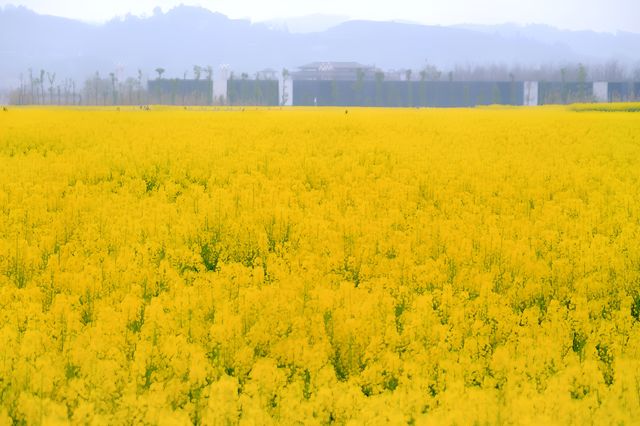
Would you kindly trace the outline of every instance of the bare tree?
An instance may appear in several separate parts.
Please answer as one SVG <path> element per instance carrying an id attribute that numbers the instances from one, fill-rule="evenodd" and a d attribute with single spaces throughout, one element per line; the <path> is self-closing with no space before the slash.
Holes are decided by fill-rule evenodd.
<path id="1" fill-rule="evenodd" d="M 99 103 L 99 95 L 100 81 L 101 81 L 99 72 L 97 71 L 96 71 L 94 80 L 95 88 L 95 105 L 97 106 Z"/>
<path id="2" fill-rule="evenodd" d="M 35 96 L 36 97 L 32 98 L 32 104 L 40 104 L 40 98 L 41 100 L 40 93 L 40 79 L 36 78 L 33 81 L 33 83 L 35 87 Z"/>
<path id="3" fill-rule="evenodd" d="M 110 76 L 112 93 L 112 97 L 113 105 L 117 105 L 117 92 L 116 88 L 117 78 L 116 73 L 112 72 L 108 75 Z"/>
<path id="4" fill-rule="evenodd" d="M 65 78 L 64 82 L 63 82 L 65 105 L 69 105 L 69 100 L 71 83 L 70 79 Z"/>
<path id="5" fill-rule="evenodd" d="M 138 95 L 138 104 L 142 105 L 142 86 L 143 74 L 142 70 L 138 69 L 137 87 Z"/>
<path id="6" fill-rule="evenodd" d="M 620 81 L 624 80 L 624 71 L 623 69 L 617 60 L 611 60 L 605 64 L 605 69 L 604 67 L 605 72 L 604 79 L 607 81 Z"/>
<path id="7" fill-rule="evenodd" d="M 44 83 L 45 71 L 41 69 L 40 74 L 39 82 L 40 84 L 40 88 L 41 104 L 44 104 L 45 102 L 45 94 Z"/>
<path id="8" fill-rule="evenodd" d="M 437 81 L 441 78 L 442 72 L 434 65 L 427 63 L 424 67 L 421 73 L 421 77 L 422 76 L 422 72 L 424 72 L 425 78 L 426 80 L 431 81 Z"/>
<path id="9" fill-rule="evenodd" d="M 20 105 L 23 105 L 24 103 L 24 99 L 25 93 L 24 95 L 25 90 L 24 83 L 24 76 L 22 72 L 20 75 L 20 89 L 18 101 Z"/>
<path id="10" fill-rule="evenodd" d="M 186 105 L 186 90 L 182 90 L 182 105 Z M 175 100 L 176 94 L 176 85 L 175 83 L 172 87 L 173 95 L 172 95 Z M 186 81 L 187 79 L 188 74 L 188 70 L 185 70 L 183 74 L 183 81 Z"/>
<path id="11" fill-rule="evenodd" d="M 54 84 L 56 77 L 56 73 L 51 73 L 47 72 L 46 74 L 49 82 L 49 96 L 50 94 L 49 103 L 53 105 L 53 98 Z"/>
<path id="12" fill-rule="evenodd" d="M 34 102 L 34 96 L 35 80 L 33 76 L 33 71 L 30 67 L 28 70 L 29 71 L 30 87 L 31 94 L 29 102 L 33 104 Z"/>

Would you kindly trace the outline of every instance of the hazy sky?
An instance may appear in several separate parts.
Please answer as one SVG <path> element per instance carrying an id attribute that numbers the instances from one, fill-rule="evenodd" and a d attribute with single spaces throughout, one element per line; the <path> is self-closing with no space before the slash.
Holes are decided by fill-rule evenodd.
<path id="1" fill-rule="evenodd" d="M 0 5 L 13 4 L 26 6 L 41 13 L 77 18 L 90 21 L 103 21 L 130 13 L 138 15 L 149 14 L 157 5 L 165 11 L 179 3 L 199 5 L 235 18 L 249 18 L 256 21 L 305 15 L 319 13 L 345 15 L 355 18 L 382 20 L 407 20 L 429 24 L 445 25 L 463 23 L 491 24 L 509 22 L 522 23 L 542 23 L 569 29 L 590 29 L 602 31 L 624 30 L 640 33 L 640 0 L 396 0 L 390 1 L 366 0 L 154 0 L 0 0 Z"/>

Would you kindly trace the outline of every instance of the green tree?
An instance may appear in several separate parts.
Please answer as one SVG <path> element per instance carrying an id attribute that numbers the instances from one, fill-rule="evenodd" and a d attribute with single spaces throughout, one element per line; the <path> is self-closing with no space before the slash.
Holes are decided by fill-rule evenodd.
<path id="1" fill-rule="evenodd" d="M 426 69 L 424 69 L 419 72 L 420 78 L 420 87 L 419 100 L 420 106 L 426 106 L 427 101 L 426 90 L 426 82 L 428 75 L 428 73 Z"/>
<path id="2" fill-rule="evenodd" d="M 110 77 L 112 93 L 112 99 L 113 105 L 117 105 L 118 101 L 117 96 L 117 91 L 116 87 L 117 83 L 117 77 L 115 73 L 111 72 L 109 75 Z"/>
<path id="3" fill-rule="evenodd" d="M 585 66 L 581 63 L 578 66 L 578 71 L 579 93 L 579 101 L 583 102 L 586 101 L 586 88 L 587 70 Z"/>
<path id="4" fill-rule="evenodd" d="M 231 72 L 229 76 L 227 90 L 228 93 L 228 97 L 227 101 L 229 105 L 233 105 L 236 103 L 237 97 L 237 93 L 235 80 L 235 76 L 233 72 Z"/>
<path id="5" fill-rule="evenodd" d="M 492 102 L 494 104 L 501 104 L 502 102 L 502 98 L 501 93 L 497 84 L 493 83 L 492 93 L 493 91 L 492 96 L 493 97 Z"/>
<path id="6" fill-rule="evenodd" d="M 143 74 L 142 70 L 138 69 L 137 86 L 137 92 L 138 104 L 142 104 L 142 86 Z"/>
<path id="7" fill-rule="evenodd" d="M 99 101 L 99 97 L 100 79 L 100 75 L 98 71 L 97 70 L 94 77 L 95 101 L 95 105 L 98 105 Z"/>
<path id="8" fill-rule="evenodd" d="M 155 69 L 155 71 L 158 75 L 157 79 L 159 80 L 162 79 L 162 75 L 165 73 L 165 69 L 161 67 L 159 67 Z"/>
<path id="9" fill-rule="evenodd" d="M 510 74 L 509 72 L 510 86 L 510 103 L 513 105 L 517 104 L 516 103 L 517 91 L 516 89 L 515 76 L 513 72 L 511 72 Z"/>
<path id="10" fill-rule="evenodd" d="M 560 71 L 561 77 L 561 95 L 562 103 L 567 103 L 568 94 L 567 91 L 567 87 L 566 82 L 567 72 L 566 68 L 562 67 Z"/>
<path id="11" fill-rule="evenodd" d="M 385 76 L 383 72 L 379 71 L 375 73 L 376 91 L 376 105 L 379 106 L 383 106 L 384 102 L 383 95 L 383 88 L 384 90 L 383 84 Z"/>
<path id="12" fill-rule="evenodd" d="M 210 64 L 205 68 L 206 80 L 207 80 L 209 84 L 208 89 L 207 102 L 208 106 L 213 104 L 213 68 Z"/>
<path id="13" fill-rule="evenodd" d="M 412 107 L 413 107 L 413 97 L 412 76 L 412 69 L 411 71 L 410 69 L 405 71 L 405 76 L 407 83 L 407 91 L 408 89 L 407 98 L 407 106 Z"/>
<path id="14" fill-rule="evenodd" d="M 256 72 L 254 83 L 254 94 L 253 98 L 256 105 L 262 105 L 263 102 L 262 97 L 263 97 L 261 84 L 260 79 L 260 74 Z"/>
<path id="15" fill-rule="evenodd" d="M 356 80 L 355 89 L 356 95 L 361 106 L 365 105 L 364 96 L 364 82 L 365 74 L 363 70 L 359 68 L 358 68 L 356 72 Z"/>

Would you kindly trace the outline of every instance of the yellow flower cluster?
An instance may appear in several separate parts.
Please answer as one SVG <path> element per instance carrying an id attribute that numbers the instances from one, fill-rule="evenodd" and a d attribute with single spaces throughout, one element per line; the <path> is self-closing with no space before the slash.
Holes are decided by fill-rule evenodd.
<path id="1" fill-rule="evenodd" d="M 597 111 L 606 112 L 640 112 L 640 103 L 636 102 L 620 102 L 622 103 L 596 104 L 575 104 L 571 106 L 571 110 L 581 112 Z"/>
<path id="2" fill-rule="evenodd" d="M 640 420 L 640 117 L 631 113 L 575 112 L 561 108 L 444 110 L 325 109 L 265 110 L 124 110 L 14 109 L 0 115 L 0 424 L 331 424 L 632 424 Z"/>

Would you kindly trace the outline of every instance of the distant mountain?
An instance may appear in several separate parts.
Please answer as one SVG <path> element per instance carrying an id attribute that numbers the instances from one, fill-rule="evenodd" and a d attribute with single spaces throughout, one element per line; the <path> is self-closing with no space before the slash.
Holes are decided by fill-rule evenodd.
<path id="1" fill-rule="evenodd" d="M 384 68 L 419 68 L 426 62 L 447 68 L 456 64 L 534 64 L 576 61 L 592 62 L 607 60 L 613 57 L 628 61 L 640 61 L 640 35 L 627 33 L 612 34 L 562 31 L 542 26 L 520 27 L 508 25 L 493 27 L 472 26 L 444 27 L 392 22 L 349 21 L 315 32 L 285 31 L 270 24 L 231 19 L 203 8 L 180 6 L 165 13 L 159 12 L 144 18 L 130 16 L 100 25 L 94 25 L 67 19 L 37 14 L 23 7 L 6 7 L 0 10 L 0 87 L 15 86 L 21 73 L 31 67 L 36 74 L 41 69 L 56 71 L 58 75 L 82 79 L 98 71 L 104 74 L 114 70 L 123 70 L 125 75 L 134 76 L 139 68 L 150 76 L 157 67 L 165 67 L 167 76 L 182 76 L 185 71 L 191 72 L 193 64 L 217 66 L 228 63 L 235 72 L 255 72 L 265 68 L 292 69 L 311 61 L 356 61 Z M 324 18 L 308 19 L 319 25 Z M 324 26 L 330 26 L 330 21 L 324 20 Z"/>
<path id="2" fill-rule="evenodd" d="M 489 34 L 493 34 L 512 39 L 529 39 L 550 45 L 555 44 L 562 44 L 568 47 L 577 54 L 586 57 L 609 59 L 617 59 L 623 62 L 632 62 L 640 60 L 640 34 L 621 32 L 614 34 L 589 31 L 576 31 L 562 30 L 546 25 L 530 25 L 504 24 L 491 26 L 475 25 L 460 25 L 455 27 Z"/>
<path id="3" fill-rule="evenodd" d="M 263 23 L 273 29 L 290 32 L 290 33 L 305 34 L 325 31 L 333 27 L 350 20 L 349 16 L 339 15 L 314 14 L 310 15 L 297 17 L 268 20 Z"/>
<path id="4" fill-rule="evenodd" d="M 558 61 L 577 56 L 564 46 L 553 46 L 526 39 L 515 39 L 463 29 L 390 22 L 350 21 L 315 35 L 310 46 L 321 58 L 338 56 L 338 60 L 354 60 L 376 64 L 382 68 L 419 67 L 427 61 L 442 67 L 451 67 L 457 64 L 474 64 L 511 63 L 534 64 Z"/>

